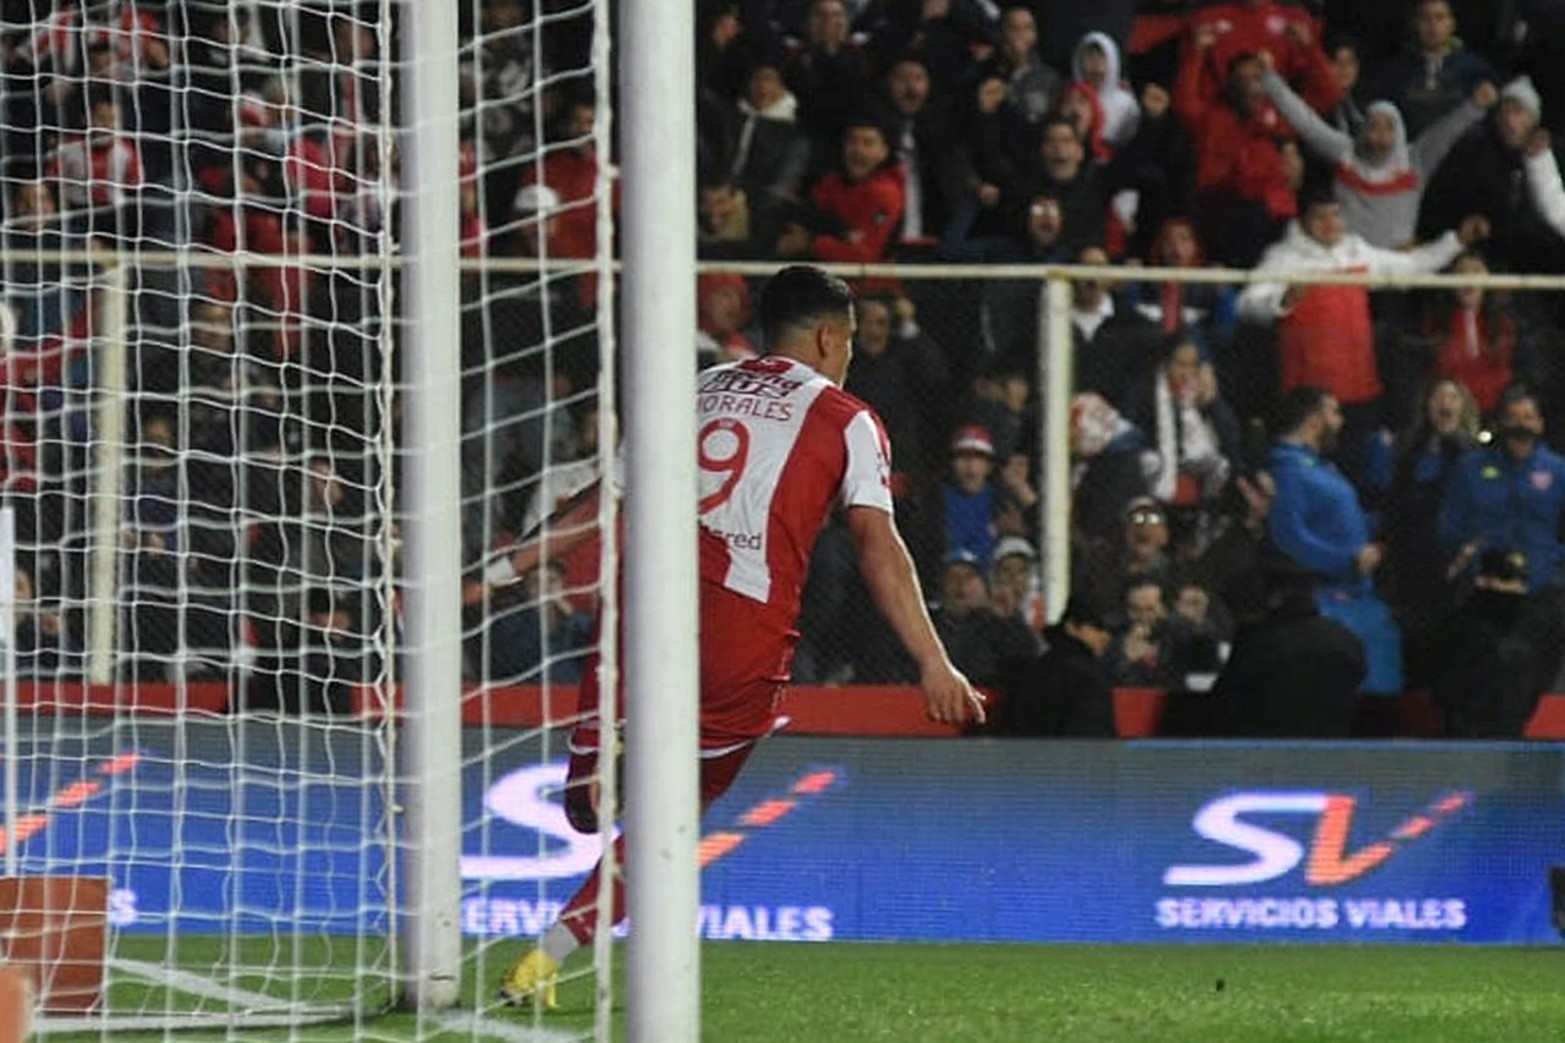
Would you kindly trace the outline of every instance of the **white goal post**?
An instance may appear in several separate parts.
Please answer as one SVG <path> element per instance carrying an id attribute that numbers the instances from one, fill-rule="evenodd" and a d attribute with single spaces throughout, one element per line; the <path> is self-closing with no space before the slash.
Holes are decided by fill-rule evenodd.
<path id="1" fill-rule="evenodd" d="M 609 100 L 608 1 L 432 4 L 395 0 L 191 0 L 173 5 L 37 4 L 33 21 L 0 25 L 16 49 L 2 86 L 5 237 L 0 256 L 6 362 L 30 384 L 6 400 L 5 499 L 17 516 L 18 581 L 6 604 L 32 628 L 24 663 L 6 673 L 5 786 L 7 876 L 64 886 L 34 912 L 94 918 L 80 993 L 62 999 L 58 961 L 39 963 L 43 1033 L 287 1029 L 298 1039 L 376 1038 L 381 1016 L 406 1006 L 417 1018 L 384 1038 L 561 1038 L 565 1033 L 498 1020 L 498 976 L 556 912 L 599 840 L 569 834 L 556 806 L 571 708 L 562 696 L 582 651 L 549 647 L 544 619 L 557 594 L 518 589 L 464 608 L 463 585 L 552 473 L 612 458 L 614 438 L 572 439 L 570 458 L 551 440 L 518 476 L 501 457 L 548 420 L 586 424 L 613 372 L 610 164 L 585 197 L 564 201 L 603 226 L 594 255 L 550 261 L 544 247 L 489 264 L 473 221 L 499 241 L 527 223 L 472 189 L 541 180 L 550 157 L 580 143 L 545 125 L 545 94 Z M 553 287 L 576 287 L 593 267 L 607 291 L 564 325 L 508 326 Z M 546 376 L 568 364 L 610 376 L 559 400 Z M 613 603 L 616 587 L 572 578 L 569 598 Z M 586 50 L 535 51 L 554 31 L 596 43 L 598 62 Z M 500 661 L 509 638 L 544 645 L 541 662 Z M 501 151 L 493 114 L 505 106 L 522 113 Z M 614 950 L 568 972 L 591 984 Z M 588 1035 L 608 1038 L 608 994 Z M 610 157 L 607 118 L 595 138 Z"/>

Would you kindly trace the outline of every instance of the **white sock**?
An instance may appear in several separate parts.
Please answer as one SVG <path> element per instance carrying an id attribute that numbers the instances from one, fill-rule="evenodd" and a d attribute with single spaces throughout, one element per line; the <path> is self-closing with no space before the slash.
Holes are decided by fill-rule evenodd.
<path id="1" fill-rule="evenodd" d="M 556 923 L 546 931 L 538 946 L 550 957 L 558 963 L 562 963 L 581 946 L 574 934 L 563 923 Z"/>

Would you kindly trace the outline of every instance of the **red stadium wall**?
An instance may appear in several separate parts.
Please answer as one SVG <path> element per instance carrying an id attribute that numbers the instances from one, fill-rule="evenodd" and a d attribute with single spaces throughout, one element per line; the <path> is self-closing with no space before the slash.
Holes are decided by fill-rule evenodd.
<path id="1" fill-rule="evenodd" d="M 917 688 L 892 686 L 790 688 L 783 710 L 792 720 L 789 731 L 800 734 L 917 737 L 955 737 L 962 733 L 957 727 L 932 723 L 924 718 L 922 698 Z M 124 712 L 170 715 L 179 713 L 222 714 L 229 712 L 229 690 L 223 683 L 111 685 L 23 682 L 18 687 L 20 706 L 42 712 L 86 713 L 96 715 Z M 576 691 L 569 687 L 512 686 L 469 690 L 464 699 L 464 723 L 509 727 L 536 727 L 547 719 L 564 720 L 575 711 Z M 1115 715 L 1120 735 L 1129 738 L 1156 737 L 1164 708 L 1165 694 L 1154 689 L 1122 689 L 1115 692 Z M 1528 726 L 1528 739 L 1565 740 L 1565 694 L 1546 695 Z M 1404 733 L 1417 736 L 1438 736 L 1439 716 L 1422 692 L 1404 696 L 1402 710 Z M 380 712 L 381 704 L 371 688 L 357 691 L 355 712 L 366 716 Z"/>

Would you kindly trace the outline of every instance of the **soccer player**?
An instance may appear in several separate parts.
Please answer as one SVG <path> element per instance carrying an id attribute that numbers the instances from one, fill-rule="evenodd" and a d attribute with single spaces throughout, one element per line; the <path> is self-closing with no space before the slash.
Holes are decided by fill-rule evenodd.
<path id="1" fill-rule="evenodd" d="M 789 673 L 810 549 L 829 513 L 840 508 L 853 538 L 860 569 L 877 605 L 918 665 L 927 714 L 938 722 L 983 721 L 983 699 L 952 664 L 930 621 L 911 559 L 893 522 L 888 439 L 873 410 L 841 389 L 850 362 L 855 326 L 853 293 L 843 281 L 803 264 L 781 270 L 762 292 L 759 314 L 768 353 L 762 357 L 714 367 L 701 374 L 697 394 L 700 476 L 700 798 L 702 812 L 728 790 L 759 739 L 780 728 L 778 707 Z M 596 869 L 540 941 L 502 980 L 501 997 L 512 1003 L 554 1006 L 557 975 L 566 956 L 591 940 L 598 926 Z M 589 668 L 581 694 L 586 718 L 573 732 L 566 795 L 567 816 L 583 832 L 596 829 L 592 782 L 599 744 L 596 670 Z M 561 555 L 591 537 L 600 486 L 594 487 L 560 516 L 548 550 Z M 543 550 L 534 539 L 518 547 L 489 581 L 506 582 L 537 567 Z M 623 883 L 616 879 L 613 902 L 616 920 L 624 916 Z"/>

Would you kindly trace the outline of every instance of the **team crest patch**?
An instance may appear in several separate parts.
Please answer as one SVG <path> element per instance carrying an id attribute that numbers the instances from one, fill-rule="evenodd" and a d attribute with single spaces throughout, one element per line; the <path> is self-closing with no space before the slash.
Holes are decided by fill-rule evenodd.
<path id="1" fill-rule="evenodd" d="M 1550 471 L 1538 470 L 1531 473 L 1530 479 L 1533 486 L 1538 492 L 1546 492 L 1552 487 L 1554 476 Z"/>
<path id="2" fill-rule="evenodd" d="M 1488 465 L 1481 470 L 1480 475 L 1483 479 L 1492 480 L 1499 478 L 1500 474 L 1499 469 L 1492 465 Z"/>
<path id="3" fill-rule="evenodd" d="M 1283 35 L 1286 29 L 1286 21 L 1283 17 L 1276 15 L 1271 15 L 1266 20 L 1266 30 L 1270 35 L 1277 36 Z"/>

